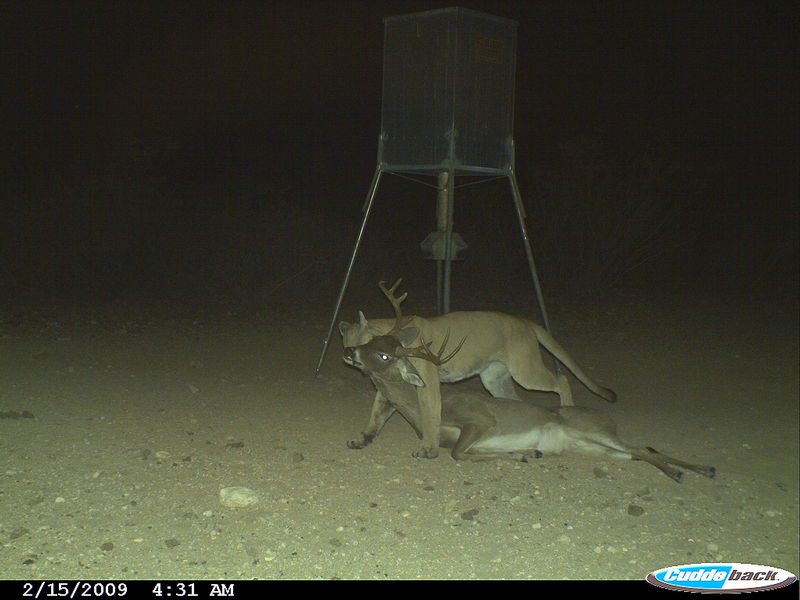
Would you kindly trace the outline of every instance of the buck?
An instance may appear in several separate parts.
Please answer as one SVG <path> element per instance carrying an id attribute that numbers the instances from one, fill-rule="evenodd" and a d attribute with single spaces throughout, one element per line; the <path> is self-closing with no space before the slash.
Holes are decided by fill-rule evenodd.
<path id="1" fill-rule="evenodd" d="M 381 281 L 378 286 L 394 308 L 396 319 L 376 319 L 368 321 L 359 311 L 359 322 L 352 324 L 343 321 L 338 325 L 345 347 L 356 347 L 367 343 L 376 336 L 385 335 L 403 320 L 403 325 L 412 325 L 421 336 L 430 341 L 440 341 L 451 331 L 462 340 L 459 352 L 447 363 L 437 364 L 423 360 L 416 361 L 416 367 L 424 386 L 415 388 L 419 406 L 422 435 L 420 446 L 414 455 L 421 458 L 433 458 L 438 455 L 441 408 L 440 382 L 454 382 L 478 375 L 485 388 L 495 397 L 518 399 L 514 381 L 526 389 L 558 393 L 562 406 L 574 405 L 568 378 L 562 373 L 555 374 L 544 366 L 540 344 L 564 365 L 591 391 L 609 402 L 616 402 L 616 396 L 613 391 L 595 383 L 544 328 L 528 320 L 499 312 L 483 311 L 464 311 L 448 313 L 434 318 L 424 318 L 417 316 L 402 317 L 401 304 L 408 295 L 395 296 L 401 279 L 388 290 Z M 386 402 L 379 389 L 375 398 L 373 411 L 380 411 Z M 376 423 L 371 420 L 365 433 L 374 435 Z"/>
<path id="2" fill-rule="evenodd" d="M 568 452 L 598 455 L 624 459 L 644 461 L 656 467 L 679 484 L 683 478 L 682 467 L 713 479 L 716 473 L 715 467 L 689 463 L 666 455 L 650 447 L 639 448 L 625 443 L 617 436 L 615 423 L 606 414 L 586 407 L 564 406 L 551 410 L 524 401 L 491 397 L 480 392 L 456 391 L 452 386 L 443 391 L 439 438 L 441 446 L 452 448 L 451 456 L 456 460 L 479 461 L 506 458 L 524 460 Z M 361 439 L 348 442 L 349 449 L 360 449 L 371 443 L 390 416 L 398 411 L 411 425 L 420 438 L 423 434 L 422 413 L 415 390 L 426 385 L 410 359 L 418 359 L 440 367 L 455 357 L 464 345 L 464 338 L 448 355 L 443 356 L 450 334 L 445 336 L 438 352 L 434 354 L 430 344 L 421 339 L 419 346 L 411 346 L 419 336 L 419 329 L 405 325 L 398 309 L 395 326 L 385 335 L 375 336 L 367 344 L 345 348 L 344 361 L 369 375 L 378 390 L 378 401 L 373 405 L 369 429 L 362 433 Z"/>

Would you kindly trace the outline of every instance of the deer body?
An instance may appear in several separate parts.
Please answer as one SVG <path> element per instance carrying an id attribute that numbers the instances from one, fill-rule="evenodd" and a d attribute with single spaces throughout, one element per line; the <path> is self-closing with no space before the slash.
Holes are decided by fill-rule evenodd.
<path id="1" fill-rule="evenodd" d="M 488 460 L 503 457 L 521 459 L 572 452 L 646 461 L 679 483 L 684 475 L 678 467 L 686 468 L 708 477 L 715 477 L 715 467 L 694 464 L 670 457 L 650 448 L 639 448 L 625 443 L 617 436 L 615 423 L 604 413 L 586 407 L 562 406 L 554 410 L 545 409 L 525 401 L 492 397 L 478 392 L 460 391 L 448 387 L 442 390 L 442 410 L 439 431 L 440 445 L 452 449 L 451 456 L 457 460 Z M 371 422 L 375 428 L 362 434 L 362 439 L 348 442 L 348 447 L 356 449 L 363 448 L 377 436 L 388 418 L 396 411 L 401 413 L 422 438 L 422 418 L 416 388 L 424 383 L 408 357 L 422 358 L 426 351 L 431 362 L 442 362 L 443 345 L 437 358 L 426 345 L 404 352 L 410 341 L 416 339 L 418 332 L 412 327 L 398 331 L 395 335 L 377 336 L 365 345 L 345 348 L 344 360 L 370 376 L 384 401 L 374 404 Z"/>
<path id="2" fill-rule="evenodd" d="M 455 382 L 477 375 L 488 392 L 494 397 L 518 399 L 514 381 L 525 389 L 558 393 L 562 406 L 574 405 L 569 380 L 563 373 L 553 373 L 543 364 L 541 346 L 552 354 L 590 390 L 609 402 L 616 402 L 615 393 L 593 381 L 545 329 L 527 320 L 498 312 L 476 311 L 453 312 L 437 317 L 402 316 L 401 304 L 408 294 L 394 295 L 401 281 L 399 280 L 388 290 L 382 282 L 378 285 L 395 310 L 395 319 L 377 319 L 368 321 L 360 311 L 358 323 L 340 322 L 339 327 L 345 347 L 357 347 L 367 343 L 376 336 L 390 335 L 408 325 L 424 340 L 441 343 L 452 333 L 461 339 L 457 349 L 444 360 L 429 361 L 423 352 L 409 356 L 423 384 L 416 387 L 422 432 L 420 446 L 414 455 L 423 458 L 436 458 L 439 448 L 440 418 L 442 412 L 440 382 Z M 379 389 L 373 405 L 373 415 L 364 435 L 374 435 L 379 427 L 375 417 L 381 415 L 386 402 Z"/>

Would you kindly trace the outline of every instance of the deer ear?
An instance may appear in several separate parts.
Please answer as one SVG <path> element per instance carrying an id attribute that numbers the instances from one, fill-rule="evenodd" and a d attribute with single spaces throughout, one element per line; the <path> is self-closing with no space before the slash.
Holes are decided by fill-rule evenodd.
<path id="1" fill-rule="evenodd" d="M 403 380 L 416 387 L 425 387 L 425 384 L 415 367 L 406 359 L 399 361 L 399 369 Z"/>
<path id="2" fill-rule="evenodd" d="M 341 321 L 338 326 L 340 333 L 343 337 L 346 335 L 351 326 L 350 323 L 349 323 L 345 321 Z"/>
<path id="3" fill-rule="evenodd" d="M 359 310 L 358 312 L 359 318 L 359 325 L 361 329 L 365 329 L 368 325 L 368 323 L 366 317 L 365 317 L 363 312 Z"/>
<path id="4" fill-rule="evenodd" d="M 406 348 L 410 346 L 419 335 L 419 329 L 415 327 L 406 327 L 398 332 L 397 337 L 403 347 Z"/>

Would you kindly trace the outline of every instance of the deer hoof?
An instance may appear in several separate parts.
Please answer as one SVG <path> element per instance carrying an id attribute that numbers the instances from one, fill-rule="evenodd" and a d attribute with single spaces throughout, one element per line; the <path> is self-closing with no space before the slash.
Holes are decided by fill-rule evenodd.
<path id="1" fill-rule="evenodd" d="M 529 459 L 539 459 L 543 457 L 543 453 L 538 450 L 534 450 L 534 451 L 522 454 L 519 460 L 525 463 L 529 462 Z"/>

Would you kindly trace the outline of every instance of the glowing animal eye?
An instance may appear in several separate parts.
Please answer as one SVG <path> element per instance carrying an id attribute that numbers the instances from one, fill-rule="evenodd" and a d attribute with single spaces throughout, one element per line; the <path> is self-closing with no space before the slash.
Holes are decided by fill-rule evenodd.
<path id="1" fill-rule="evenodd" d="M 384 353 L 380 353 L 379 356 L 382 361 L 388 361 L 390 357 L 386 354 Z"/>

